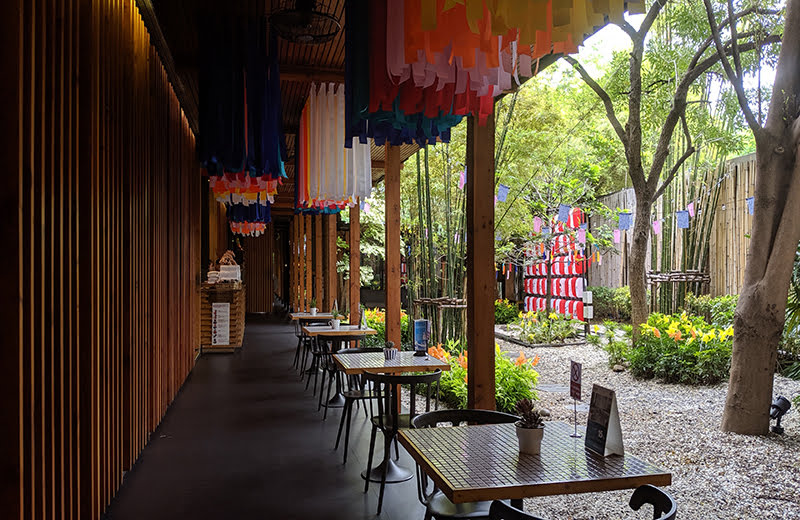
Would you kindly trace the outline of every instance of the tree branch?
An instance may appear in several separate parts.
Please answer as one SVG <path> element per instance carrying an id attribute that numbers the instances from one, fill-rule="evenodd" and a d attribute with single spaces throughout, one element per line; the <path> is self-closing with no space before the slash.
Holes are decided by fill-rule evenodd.
<path id="1" fill-rule="evenodd" d="M 737 13 L 734 17 L 735 21 L 751 14 L 770 15 L 776 15 L 781 12 L 777 10 L 767 9 L 761 9 L 755 6 Z M 698 62 L 708 48 L 714 41 L 713 36 L 709 36 L 700 46 L 690 62 L 689 69 L 692 69 Z M 730 23 L 730 18 L 725 18 L 720 22 L 719 27 L 721 29 Z M 740 38 L 748 37 L 757 33 L 754 31 L 738 34 Z"/>
<path id="2" fill-rule="evenodd" d="M 657 200 L 663 193 L 672 181 L 678 171 L 684 163 L 696 150 L 692 143 L 691 136 L 686 119 L 685 112 L 681 116 L 681 118 L 684 135 L 687 141 L 687 147 L 684 153 L 673 166 L 663 183 L 656 191 L 653 197 L 653 201 Z"/>
<path id="3" fill-rule="evenodd" d="M 616 24 L 620 29 L 627 34 L 632 41 L 636 41 L 639 37 L 639 35 L 635 29 L 626 21 L 621 22 L 623 23 Z"/>
<path id="4" fill-rule="evenodd" d="M 628 141 L 626 133 L 616 115 L 611 98 L 608 94 L 588 73 L 579 62 L 570 56 L 564 56 L 563 59 L 567 61 L 580 75 L 584 81 L 598 96 L 603 101 L 606 111 L 607 117 L 618 136 L 626 148 Z"/>
<path id="5" fill-rule="evenodd" d="M 742 70 L 740 53 L 738 48 L 737 25 L 737 20 L 735 17 L 735 13 L 732 0 L 727 1 L 729 19 L 731 19 L 730 28 L 732 48 L 732 52 L 736 73 L 738 78 L 742 78 Z"/>
<path id="6" fill-rule="evenodd" d="M 648 12 L 639 28 L 638 35 L 641 35 L 641 40 L 643 41 L 660 12 L 669 0 L 655 0 Z"/>
<path id="7" fill-rule="evenodd" d="M 754 133 L 759 133 L 762 129 L 749 106 L 743 85 L 742 78 L 735 73 L 731 66 L 721 39 L 719 28 L 716 21 L 713 9 L 709 0 L 703 0 L 709 24 L 717 51 L 717 55 L 727 75 L 735 90 L 740 107 L 749 126 Z M 737 52 L 740 52 L 737 42 L 733 42 Z"/>

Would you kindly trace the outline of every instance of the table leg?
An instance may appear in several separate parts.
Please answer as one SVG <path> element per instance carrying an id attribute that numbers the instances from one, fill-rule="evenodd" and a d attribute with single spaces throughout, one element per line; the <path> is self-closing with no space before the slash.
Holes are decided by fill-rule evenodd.
<path id="1" fill-rule="evenodd" d="M 382 480 L 383 470 L 386 466 L 386 483 L 395 483 L 407 481 L 413 478 L 413 472 L 395 463 L 391 456 L 391 448 L 387 455 L 379 465 L 373 468 L 368 475 L 366 470 L 362 471 L 361 476 L 365 479 L 369 478 L 370 482 L 376 482 L 380 483 Z"/>
<path id="2" fill-rule="evenodd" d="M 523 499 L 511 499 L 510 502 L 511 506 L 516 508 L 522 511 L 524 510 L 523 503 Z"/>

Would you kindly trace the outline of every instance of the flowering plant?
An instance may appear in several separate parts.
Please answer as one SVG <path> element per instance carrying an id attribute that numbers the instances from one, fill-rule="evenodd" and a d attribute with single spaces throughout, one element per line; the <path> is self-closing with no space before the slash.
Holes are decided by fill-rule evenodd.
<path id="1" fill-rule="evenodd" d="M 366 324 L 369 328 L 375 329 L 377 333 L 371 336 L 367 336 L 367 339 L 363 342 L 365 347 L 376 346 L 383 346 L 386 340 L 386 310 L 377 308 L 371 309 L 367 308 L 364 312 L 364 317 Z M 401 310 L 401 344 L 405 345 L 410 343 L 409 326 L 409 318 L 407 314 Z"/>
<path id="2" fill-rule="evenodd" d="M 573 337 L 577 335 L 576 325 L 580 324 L 581 322 L 574 320 L 568 315 L 552 312 L 548 313 L 544 311 L 529 311 L 526 313 L 519 313 L 519 328 L 518 339 L 527 343 L 534 344 L 561 342 L 565 339 Z"/>
<path id="3" fill-rule="evenodd" d="M 715 384 L 728 377 L 734 327 L 716 328 L 710 325 L 701 317 L 684 314 L 670 316 L 658 313 L 650 314 L 646 324 L 641 325 L 641 336 L 638 342 L 627 352 L 626 357 L 634 376 L 646 378 L 657 378 L 667 382 L 675 382 L 689 384 Z"/>

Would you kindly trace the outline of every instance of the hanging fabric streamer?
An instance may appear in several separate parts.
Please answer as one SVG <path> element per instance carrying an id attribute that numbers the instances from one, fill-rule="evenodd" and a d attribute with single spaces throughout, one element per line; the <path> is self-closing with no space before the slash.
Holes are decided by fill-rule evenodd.
<path id="1" fill-rule="evenodd" d="M 587 230 L 588 228 L 588 224 L 586 223 L 581 223 L 580 225 L 580 229 Z"/>
<path id="2" fill-rule="evenodd" d="M 749 214 L 752 215 L 754 214 L 754 197 L 747 197 L 746 200 L 748 211 Z"/>
<path id="3" fill-rule="evenodd" d="M 571 207 L 567 205 L 563 204 L 559 204 L 558 215 L 558 221 L 566 223 L 569 219 Z"/>
<path id="4" fill-rule="evenodd" d="M 577 232 L 577 239 L 579 243 L 584 244 L 586 243 L 586 230 L 584 229 L 578 229 Z"/>
<path id="5" fill-rule="evenodd" d="M 508 194 L 509 194 L 510 187 L 503 184 L 499 184 L 498 187 L 497 198 L 496 196 L 497 201 L 502 202 L 506 202 Z"/>
<path id="6" fill-rule="evenodd" d="M 551 232 L 551 228 L 547 226 L 542 228 L 542 233 L 545 235 L 549 235 Z"/>
<path id="7" fill-rule="evenodd" d="M 307 101 L 301 116 L 299 138 L 298 182 L 300 186 L 296 203 L 298 209 L 314 208 L 321 209 L 334 207 L 340 209 L 370 195 L 372 188 L 370 145 L 354 139 L 349 148 L 342 146 L 345 139 L 344 90 L 341 85 L 329 84 L 316 85 L 312 84 Z"/>
<path id="8" fill-rule="evenodd" d="M 533 226 L 534 232 L 538 233 L 541 231 L 542 225 L 542 220 L 540 217 L 536 216 L 533 220 Z"/>
<path id="9" fill-rule="evenodd" d="M 693 218 L 695 215 L 695 211 L 694 202 L 690 202 L 687 206 L 686 209 L 688 212 L 689 216 Z"/>
<path id="10" fill-rule="evenodd" d="M 689 228 L 689 212 L 684 210 L 684 211 L 676 211 L 677 228 L 684 229 Z"/>
<path id="11" fill-rule="evenodd" d="M 629 230 L 631 226 L 631 212 L 619 212 L 619 221 L 618 230 Z"/>
<path id="12" fill-rule="evenodd" d="M 459 190 L 463 190 L 465 186 L 466 182 L 466 170 L 462 170 L 459 175 L 458 188 Z"/>
<path id="13" fill-rule="evenodd" d="M 618 229 L 614 229 L 613 232 L 613 237 L 614 243 L 618 244 L 620 243 L 621 231 Z"/>
<path id="14" fill-rule="evenodd" d="M 661 231 L 661 221 L 659 220 L 654 220 L 652 224 L 654 235 L 659 235 Z"/>

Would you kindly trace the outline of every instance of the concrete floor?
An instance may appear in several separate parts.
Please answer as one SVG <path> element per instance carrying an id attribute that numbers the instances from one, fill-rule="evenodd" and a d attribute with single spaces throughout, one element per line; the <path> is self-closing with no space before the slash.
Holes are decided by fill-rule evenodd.
<path id="1" fill-rule="evenodd" d="M 296 342 L 293 326 L 285 323 L 251 322 L 247 325 L 243 348 L 236 354 L 207 354 L 200 359 L 134 467 L 127 475 L 117 496 L 109 507 L 105 518 L 114 520 L 173 519 L 357 519 L 376 518 L 379 484 L 371 484 L 368 494 L 363 493 L 364 482 L 359 473 L 366 468 L 370 429 L 363 413 L 354 414 L 348 462 L 342 465 L 342 451 L 333 451 L 341 410 L 333 408 L 324 422 L 311 389 L 305 390 L 297 371 L 291 368 Z M 380 519 L 423 519 L 424 509 L 417 500 L 416 479 L 387 485 Z M 401 449 L 401 466 L 414 470 L 413 460 Z M 381 442 L 374 458 L 381 459 Z"/>

